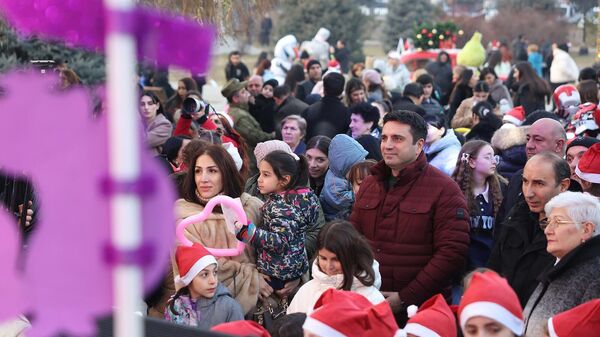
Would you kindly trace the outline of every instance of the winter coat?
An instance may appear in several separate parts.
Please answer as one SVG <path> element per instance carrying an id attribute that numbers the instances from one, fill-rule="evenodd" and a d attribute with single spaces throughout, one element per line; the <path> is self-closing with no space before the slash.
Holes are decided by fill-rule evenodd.
<path id="1" fill-rule="evenodd" d="M 533 92 L 528 84 L 522 84 L 524 85 L 519 85 L 513 101 L 515 106 L 522 106 L 525 111 L 526 116 L 537 110 L 545 110 L 545 104 L 546 94 Z"/>
<path id="2" fill-rule="evenodd" d="M 437 168 L 447 175 L 451 176 L 455 168 L 458 155 L 461 149 L 461 145 L 453 130 L 448 129 L 443 137 L 432 144 L 424 146 L 424 150 L 429 164 Z"/>
<path id="3" fill-rule="evenodd" d="M 154 150 L 156 154 L 160 154 L 162 149 L 162 145 L 170 138 L 173 130 L 173 126 L 163 114 L 157 114 L 155 118 L 153 119 L 147 124 L 145 132 L 146 134 L 146 142 L 148 146 Z"/>
<path id="4" fill-rule="evenodd" d="M 350 122 L 350 113 L 347 107 L 336 97 L 326 95 L 319 101 L 309 106 L 302 115 L 307 120 L 307 134 L 305 138 L 309 140 L 316 135 L 323 135 L 333 139 L 338 134 L 346 134 L 348 130 Z"/>
<path id="5" fill-rule="evenodd" d="M 449 177 L 427 162 L 425 154 L 421 153 L 416 161 L 406 166 L 393 181 L 390 168 L 382 161 L 372 168 L 372 175 L 366 177 L 362 183 L 354 205 L 350 221 L 369 243 L 380 266 L 382 281 L 381 290 L 398 292 L 400 297 L 407 305 L 412 304 L 419 305 L 433 295 L 441 292 L 448 296 L 452 280 L 464 269 L 469 243 L 469 220 L 466 199 L 456 183 Z"/>
<path id="6" fill-rule="evenodd" d="M 507 108 L 512 108 L 513 106 L 513 102 L 507 87 L 506 87 L 500 79 L 496 79 L 494 83 L 490 86 L 490 95 L 493 100 L 499 105 L 501 100 L 504 99 L 506 100 L 508 104 Z"/>
<path id="7" fill-rule="evenodd" d="M 395 68 L 390 66 L 386 67 L 386 69 L 383 75 L 384 80 L 386 87 L 390 92 L 394 92 L 402 94 L 405 86 L 410 82 L 410 73 L 407 68 L 404 64 L 400 64 Z"/>
<path id="8" fill-rule="evenodd" d="M 311 94 L 314 87 L 316 83 L 309 79 L 302 82 L 297 86 L 295 98 L 296 98 L 304 102 L 305 102 L 306 97 Z"/>
<path id="9" fill-rule="evenodd" d="M 229 289 L 233 296 L 241 305 L 245 314 L 257 303 L 259 286 L 259 274 L 255 264 L 256 259 L 254 249 L 248 245 L 241 255 L 233 257 L 222 257 L 216 258 L 219 264 L 218 277 L 219 281 Z M 184 234 L 190 240 L 211 248 L 236 248 L 238 241 L 234 234 L 229 231 L 222 213 L 212 212 L 205 221 L 192 224 L 186 227 Z M 261 224 L 262 218 L 260 208 L 263 202 L 245 193 L 240 198 L 249 221 L 257 225 Z M 175 211 L 178 220 L 203 212 L 204 206 L 179 199 L 175 205 Z M 172 278 L 169 284 L 171 290 L 168 294 L 167 299 L 175 293 L 175 289 Z M 177 265 L 172 262 L 173 275 L 178 275 Z"/>
<path id="10" fill-rule="evenodd" d="M 329 149 L 329 169 L 326 174 L 324 186 L 320 196 L 321 205 L 322 205 L 326 220 L 329 221 L 336 219 L 347 219 L 350 213 L 354 199 L 352 185 L 346 178 L 346 176 L 352 166 L 365 158 L 368 153 L 357 141 L 346 135 L 338 135 L 332 139 Z"/>
<path id="11" fill-rule="evenodd" d="M 255 103 L 249 105 L 249 112 L 256 120 L 260 125 L 263 131 L 267 133 L 272 133 L 275 129 L 275 111 L 276 107 L 275 102 L 273 98 L 267 99 L 264 95 L 260 94 L 255 97 Z"/>
<path id="12" fill-rule="evenodd" d="M 393 102 L 393 109 L 394 111 L 401 110 L 405 110 L 414 112 L 418 114 L 423 117 L 425 117 L 426 111 L 421 105 L 414 104 L 414 103 L 410 98 L 406 97 L 400 97 L 400 98 Z"/>
<path id="13" fill-rule="evenodd" d="M 497 166 L 497 172 L 509 181 L 513 174 L 523 168 L 527 160 L 526 151 L 525 152 L 526 136 L 525 129 L 521 127 L 504 127 L 497 130 L 494 134 L 490 142 L 492 146 L 496 151 L 500 158 L 500 162 Z"/>
<path id="14" fill-rule="evenodd" d="M 263 215 L 263 222 L 261 226 L 257 226 L 256 230 L 250 242 L 255 248 L 257 255 L 257 267 L 260 272 L 266 275 L 275 277 L 285 281 L 300 278 L 308 269 L 308 260 L 305 245 L 306 233 L 308 229 L 318 223 L 320 208 L 318 197 L 307 187 L 296 190 L 270 194 L 267 200 L 261 208 Z"/>
<path id="15" fill-rule="evenodd" d="M 173 310 L 170 302 L 165 311 L 164 316 L 165 320 L 173 322 L 182 325 L 196 327 L 207 330 L 216 325 L 234 321 L 244 320 L 244 315 L 240 306 L 231 296 L 227 288 L 219 282 L 216 291 L 212 298 L 199 297 L 195 301 L 191 299 L 189 295 L 182 295 L 174 299 Z"/>
<path id="16" fill-rule="evenodd" d="M 450 111 L 448 116 L 448 120 L 452 121 L 459 107 L 464 100 L 473 96 L 472 88 L 467 85 L 457 85 L 454 89 L 454 94 L 451 98 L 449 103 L 450 107 Z"/>
<path id="17" fill-rule="evenodd" d="M 248 150 L 247 153 L 250 160 L 250 164 L 251 172 L 256 172 L 257 163 L 254 154 L 254 149 L 258 143 L 273 139 L 275 137 L 270 133 L 264 132 L 258 122 L 249 112 L 245 107 L 231 104 L 228 113 L 234 121 L 234 128 L 245 140 L 248 146 Z"/>
<path id="18" fill-rule="evenodd" d="M 241 61 L 238 65 L 234 65 L 228 62 L 225 68 L 226 81 L 227 80 L 228 81 L 234 78 L 236 78 L 241 82 L 245 81 L 250 75 L 247 66 L 242 62 Z"/>
<path id="19" fill-rule="evenodd" d="M 573 82 L 577 81 L 579 74 L 579 70 L 576 63 L 570 55 L 565 51 L 558 48 L 553 49 L 553 58 L 552 63 L 550 67 L 550 82 L 558 84 L 563 83 Z"/>
<path id="20" fill-rule="evenodd" d="M 439 102 L 434 98 L 430 98 L 428 99 L 424 99 L 422 103 L 421 102 L 421 107 L 425 110 L 427 114 L 442 114 L 443 112 L 443 108 Z"/>
<path id="21" fill-rule="evenodd" d="M 443 98 L 449 96 L 452 89 L 452 78 L 453 76 L 452 71 L 452 67 L 450 62 L 450 58 L 448 55 L 448 62 L 440 62 L 438 55 L 438 60 L 434 62 L 430 62 L 426 67 L 427 72 L 433 76 L 434 78 L 435 85 L 440 88 L 441 93 Z"/>
<path id="22" fill-rule="evenodd" d="M 539 77 L 543 77 L 542 71 L 543 63 L 543 59 L 542 55 L 538 52 L 533 52 L 528 55 L 528 61 L 531 65 Z"/>
<path id="23" fill-rule="evenodd" d="M 526 320 L 526 327 L 525 336 L 541 336 L 549 318 L 559 313 L 566 311 L 586 302 L 600 297 L 600 237 L 596 236 L 586 242 L 579 245 L 541 275 L 540 282 L 524 308 L 524 316 Z"/>
<path id="24" fill-rule="evenodd" d="M 537 286 L 537 279 L 546 268 L 552 265 L 555 259 L 546 251 L 547 241 L 545 236 L 539 225 L 539 214 L 531 212 L 524 199 L 520 198 L 516 205 L 512 208 L 498 233 L 498 226 L 495 233 L 496 242 L 493 249 L 487 266 L 505 277 L 518 296 L 523 307 Z"/>
<path id="25" fill-rule="evenodd" d="M 315 304 L 324 291 L 331 288 L 339 289 L 343 286 L 344 274 L 330 276 L 320 270 L 317 259 L 312 263 L 312 275 L 313 279 L 301 286 L 288 307 L 287 314 L 298 313 L 303 313 L 310 314 L 313 310 Z M 379 263 L 373 260 L 373 268 L 375 272 L 375 278 L 373 286 L 365 286 L 354 276 L 350 291 L 355 292 L 364 296 L 373 304 L 382 303 L 385 299 L 378 289 L 381 285 L 381 276 L 379 272 Z"/>
<path id="26" fill-rule="evenodd" d="M 317 241 L 317 237 L 320 230 L 325 224 L 325 219 L 321 206 L 318 211 L 319 211 L 317 221 L 309 225 L 307 229 L 305 241 L 305 246 L 307 253 L 308 259 L 311 260 L 314 255 L 316 251 Z M 245 186 L 245 192 L 263 201 L 266 200 L 265 196 L 261 194 L 258 188 L 258 181 L 259 174 L 256 174 L 248 179 Z"/>

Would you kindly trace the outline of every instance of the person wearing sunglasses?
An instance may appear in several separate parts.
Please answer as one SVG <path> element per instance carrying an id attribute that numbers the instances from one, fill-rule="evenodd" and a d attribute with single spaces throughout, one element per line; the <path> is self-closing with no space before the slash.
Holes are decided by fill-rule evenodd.
<path id="1" fill-rule="evenodd" d="M 565 192 L 556 196 L 546 204 L 544 209 L 547 217 L 540 222 L 540 228 L 544 231 L 547 241 L 547 250 L 555 259 L 555 264 L 544 272 L 539 278 L 540 282 L 524 308 L 524 314 L 526 321 L 526 331 L 525 336 L 541 336 L 549 318 L 561 312 L 568 310 L 588 301 L 600 297 L 600 230 L 600 200 L 590 195 L 578 192 Z"/>

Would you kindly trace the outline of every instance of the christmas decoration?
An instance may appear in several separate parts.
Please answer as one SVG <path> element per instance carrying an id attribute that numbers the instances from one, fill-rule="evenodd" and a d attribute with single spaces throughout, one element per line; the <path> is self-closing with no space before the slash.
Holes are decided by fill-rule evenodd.
<path id="1" fill-rule="evenodd" d="M 462 31 L 452 22 L 440 22 L 436 23 L 424 23 L 414 27 L 415 36 L 415 47 L 422 50 L 435 49 L 448 49 L 455 48 L 455 44 L 457 37 Z"/>

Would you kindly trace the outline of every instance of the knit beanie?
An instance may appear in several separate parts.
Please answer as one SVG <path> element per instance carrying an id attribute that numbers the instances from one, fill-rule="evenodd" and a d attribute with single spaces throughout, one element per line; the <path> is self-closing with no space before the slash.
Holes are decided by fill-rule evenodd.
<path id="1" fill-rule="evenodd" d="M 288 153 L 296 157 L 297 157 L 293 152 L 287 143 L 280 140 L 269 140 L 269 141 L 258 143 L 255 148 L 254 153 L 256 159 L 257 165 L 263 160 L 265 156 L 274 151 L 280 150 Z"/>

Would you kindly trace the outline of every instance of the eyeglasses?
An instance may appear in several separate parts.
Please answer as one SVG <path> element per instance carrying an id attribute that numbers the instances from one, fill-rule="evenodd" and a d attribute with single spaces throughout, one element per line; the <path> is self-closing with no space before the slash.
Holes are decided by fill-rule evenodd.
<path id="1" fill-rule="evenodd" d="M 487 156 L 481 157 L 485 160 L 491 161 L 497 165 L 498 165 L 500 161 L 500 157 L 497 155 L 493 155 L 495 156 Z"/>
<path id="2" fill-rule="evenodd" d="M 556 228 L 562 225 L 575 224 L 575 222 L 570 221 L 558 220 L 554 220 L 554 221 L 547 218 L 540 220 L 539 225 L 542 230 L 545 230 L 547 227 Z"/>

